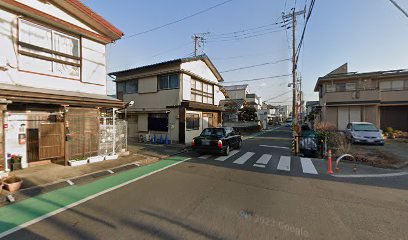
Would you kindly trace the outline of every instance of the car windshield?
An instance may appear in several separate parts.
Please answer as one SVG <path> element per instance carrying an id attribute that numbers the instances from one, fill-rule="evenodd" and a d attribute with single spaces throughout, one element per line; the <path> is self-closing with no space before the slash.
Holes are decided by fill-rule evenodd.
<path id="1" fill-rule="evenodd" d="M 375 132 L 379 130 L 373 125 L 371 124 L 357 124 L 353 125 L 354 132 L 355 131 L 375 131 Z"/>
<path id="2" fill-rule="evenodd" d="M 203 130 L 200 136 L 209 137 L 220 137 L 224 136 L 224 130 L 221 128 L 207 128 Z"/>

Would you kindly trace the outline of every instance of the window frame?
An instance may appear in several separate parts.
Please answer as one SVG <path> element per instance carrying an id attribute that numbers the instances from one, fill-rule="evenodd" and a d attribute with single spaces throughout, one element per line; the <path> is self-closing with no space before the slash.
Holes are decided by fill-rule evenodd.
<path id="1" fill-rule="evenodd" d="M 199 130 L 200 128 L 200 114 L 198 113 L 186 113 L 186 130 L 188 131 L 192 131 Z M 188 121 L 191 121 L 192 118 L 192 123 Z M 191 126 L 192 124 L 192 128 Z"/>
<path id="2" fill-rule="evenodd" d="M 169 73 L 171 74 L 167 74 L 159 75 L 157 77 L 157 87 L 158 91 L 163 90 L 179 89 L 180 87 L 180 74 L 178 73 Z M 171 87 L 171 76 L 177 76 L 177 87 Z M 161 87 L 161 81 L 164 80 L 164 76 L 166 79 L 167 83 L 167 87 Z"/>
<path id="3" fill-rule="evenodd" d="M 127 80 L 122 83 L 125 83 L 124 92 L 126 94 L 133 94 L 138 93 L 138 79 L 130 79 L 132 80 Z M 131 83 L 135 84 L 136 88 L 135 91 L 130 91 L 130 89 L 128 89 L 128 84 L 131 85 L 129 84 L 133 84 Z"/>
<path id="4" fill-rule="evenodd" d="M 212 84 L 202 81 L 192 78 L 191 77 L 190 83 L 190 87 L 191 95 L 190 100 L 192 101 L 201 103 L 214 105 L 214 84 Z M 197 88 L 197 83 L 199 83 L 200 88 Z M 205 92 L 204 90 L 206 87 L 207 91 Z M 196 100 L 201 98 L 201 101 Z M 204 99 L 208 99 L 205 102 Z M 209 102 L 209 99 L 211 99 L 211 102 Z M 191 83 L 194 82 L 194 84 Z"/>
<path id="5" fill-rule="evenodd" d="M 18 70 L 20 71 L 43 75 L 81 81 L 82 77 L 82 40 L 81 36 L 75 35 L 68 33 L 63 30 L 49 26 L 31 19 L 25 18 L 18 18 L 17 25 L 17 41 L 18 63 Z M 51 32 L 51 36 L 50 40 L 51 44 L 51 49 L 22 41 L 21 37 L 24 24 L 28 25 Z M 61 52 L 56 50 L 55 35 L 57 35 L 75 40 L 77 43 L 77 49 L 78 53 L 73 55 Z M 42 71 L 32 67 L 23 66 L 22 61 L 22 57 L 26 57 L 46 61 L 51 63 L 51 71 Z M 61 64 L 79 68 L 78 69 L 78 75 L 71 75 L 68 73 L 59 73 L 57 70 L 57 64 Z"/>

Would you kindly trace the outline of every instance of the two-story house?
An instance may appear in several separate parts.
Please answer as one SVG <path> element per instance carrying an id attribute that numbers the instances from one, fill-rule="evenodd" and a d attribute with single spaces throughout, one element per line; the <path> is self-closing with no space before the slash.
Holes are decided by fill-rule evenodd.
<path id="1" fill-rule="evenodd" d="M 338 127 L 339 130 L 344 130 L 348 122 L 363 121 L 372 123 L 381 128 L 390 127 L 400 130 L 408 131 L 408 69 L 398 70 L 368 72 L 364 73 L 348 72 L 347 64 L 343 65 L 325 76 L 319 78 L 317 82 L 314 90 L 319 93 L 319 103 L 321 107 L 320 121 L 330 123 Z"/>
<path id="2" fill-rule="evenodd" d="M 128 134 L 130 138 L 140 139 L 148 134 L 151 138 L 167 138 L 172 142 L 187 144 L 191 143 L 193 138 L 199 135 L 205 127 L 216 127 L 221 121 L 221 113 L 223 108 L 219 106 L 220 101 L 225 98 L 220 83 L 224 80 L 217 69 L 206 55 L 189 58 L 183 58 L 135 68 L 116 72 L 108 74 L 116 77 L 117 97 L 127 102 L 134 101 L 134 105 L 127 109 L 126 116 L 129 126 Z"/>
<path id="3" fill-rule="evenodd" d="M 22 166 L 53 160 L 64 160 L 66 164 L 67 159 L 98 154 L 99 132 L 99 117 L 101 113 L 113 113 L 112 108 L 123 108 L 123 102 L 106 96 L 106 45 L 122 37 L 123 33 L 96 13 L 77 0 L 1 0 L 0 5 L 0 165 L 1 170 L 9 167 L 5 160 L 12 155 L 22 156 Z"/>

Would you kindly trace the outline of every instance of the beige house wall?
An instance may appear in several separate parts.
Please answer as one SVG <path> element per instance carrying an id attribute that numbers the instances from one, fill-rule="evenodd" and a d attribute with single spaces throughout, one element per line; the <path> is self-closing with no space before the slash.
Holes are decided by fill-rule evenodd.
<path id="1" fill-rule="evenodd" d="M 326 112 L 325 119 L 324 121 L 335 126 L 337 126 L 338 115 L 337 114 L 338 110 L 337 107 L 326 107 Z"/>

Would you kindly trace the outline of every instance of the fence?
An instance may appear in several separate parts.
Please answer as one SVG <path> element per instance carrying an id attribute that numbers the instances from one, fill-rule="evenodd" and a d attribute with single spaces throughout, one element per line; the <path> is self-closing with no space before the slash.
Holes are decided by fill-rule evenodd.
<path id="1" fill-rule="evenodd" d="M 100 117 L 100 126 L 99 151 L 99 155 L 105 155 L 121 153 L 121 152 L 126 151 L 127 147 L 127 122 L 124 120 L 118 120 L 120 119 L 115 120 L 111 117 Z"/>

